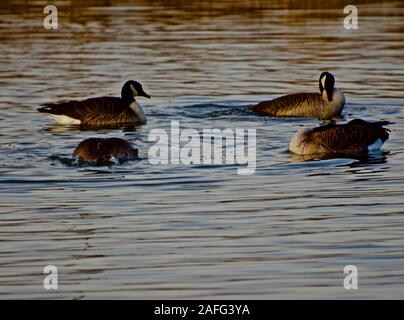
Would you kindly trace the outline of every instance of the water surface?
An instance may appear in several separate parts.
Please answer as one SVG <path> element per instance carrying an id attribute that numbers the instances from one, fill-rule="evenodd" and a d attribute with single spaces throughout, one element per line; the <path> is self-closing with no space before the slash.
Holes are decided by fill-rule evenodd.
<path id="1" fill-rule="evenodd" d="M 0 294 L 1 298 L 198 298 L 404 298 L 404 152 L 404 94 L 404 7 L 401 1 L 358 1 L 359 30 L 343 29 L 343 1 L 331 1 L 328 5 L 316 0 L 304 8 L 298 1 L 239 1 L 226 2 L 196 1 L 135 1 L 129 4 L 118 1 L 59 1 L 59 30 L 45 30 L 42 26 L 44 0 L 29 5 L 24 1 L 10 1 L 0 4 Z M 364 162 L 341 158 L 305 162 L 287 151 L 289 140 L 296 130 L 320 125 L 316 119 L 278 119 L 256 116 L 245 109 L 260 100 L 298 91 L 318 91 L 318 75 L 325 70 L 332 72 L 347 99 L 343 122 L 356 118 L 393 121 L 391 138 L 384 144 L 384 153 Z M 147 161 L 148 133 L 155 128 L 169 129 L 171 120 L 179 120 L 182 128 L 241 128 L 257 130 L 257 167 L 254 176 L 237 176 L 237 166 L 169 165 L 152 165 Z M 58 126 L 35 110 L 43 102 L 103 95 L 118 95 L 123 82 L 129 79 L 140 80 L 152 100 L 139 99 L 148 116 L 148 124 L 134 129 L 116 128 L 85 130 L 75 126 Z M 72 166 L 66 161 L 79 141 L 92 136 L 124 138 L 138 146 L 142 160 L 108 167 Z M 343 288 L 343 267 L 350 263 L 359 268 L 359 290 L 349 292 Z M 56 265 L 59 272 L 59 291 L 45 291 L 42 286 L 44 265 Z"/>

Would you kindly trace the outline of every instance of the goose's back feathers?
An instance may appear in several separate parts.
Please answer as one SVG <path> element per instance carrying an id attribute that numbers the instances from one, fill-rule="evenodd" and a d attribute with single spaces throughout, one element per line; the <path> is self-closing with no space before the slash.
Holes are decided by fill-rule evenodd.
<path id="1" fill-rule="evenodd" d="M 112 159 L 112 158 L 120 161 L 137 159 L 138 154 L 138 150 L 130 143 L 125 140 L 118 138 L 109 138 L 105 139 L 99 138 L 89 138 L 82 141 L 73 152 L 73 159 L 81 159 L 87 162 L 97 162 L 108 161 Z"/>
<path id="2" fill-rule="evenodd" d="M 273 100 L 261 102 L 255 106 L 251 108 L 252 111 L 260 115 L 266 115 L 282 117 L 282 116 L 301 117 L 319 117 L 319 110 L 321 110 L 322 102 L 321 95 L 318 93 L 296 93 L 280 97 Z"/>
<path id="3" fill-rule="evenodd" d="M 358 119 L 343 125 L 332 125 L 322 126 L 309 130 L 296 133 L 292 139 L 289 147 L 290 151 L 299 154 L 315 154 L 326 153 L 349 154 L 360 154 L 367 153 L 370 147 L 375 144 L 380 147 L 389 137 L 389 130 L 385 126 L 390 122 L 384 121 L 371 123 Z"/>

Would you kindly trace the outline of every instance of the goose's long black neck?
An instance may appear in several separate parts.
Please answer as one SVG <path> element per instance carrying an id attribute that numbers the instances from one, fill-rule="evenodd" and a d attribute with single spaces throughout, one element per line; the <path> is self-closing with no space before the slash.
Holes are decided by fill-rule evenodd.
<path id="1" fill-rule="evenodd" d="M 135 98 L 132 96 L 127 96 L 123 95 L 121 98 L 122 102 L 126 105 L 130 105 L 131 103 L 135 102 Z"/>

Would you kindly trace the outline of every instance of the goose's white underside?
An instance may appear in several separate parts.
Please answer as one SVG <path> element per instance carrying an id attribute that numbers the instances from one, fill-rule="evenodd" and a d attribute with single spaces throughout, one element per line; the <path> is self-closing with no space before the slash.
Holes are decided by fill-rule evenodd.
<path id="1" fill-rule="evenodd" d="M 135 113 L 138 119 L 138 121 L 142 123 L 146 121 L 146 117 L 144 112 L 141 106 L 135 101 L 133 101 L 129 106 Z"/>
<path id="2" fill-rule="evenodd" d="M 376 151 L 380 150 L 383 144 L 382 140 L 380 138 L 376 140 L 373 144 L 368 146 L 368 150 L 371 151 Z"/>
<path id="3" fill-rule="evenodd" d="M 289 150 L 294 153 L 298 154 L 302 154 L 303 152 L 302 148 L 301 147 L 301 142 L 304 136 L 304 134 L 309 130 L 303 130 L 294 134 L 289 145 Z"/>
<path id="4" fill-rule="evenodd" d="M 59 115 L 49 114 L 49 116 L 53 119 L 59 124 L 81 124 L 81 121 L 77 119 L 73 118 L 63 115 Z"/>

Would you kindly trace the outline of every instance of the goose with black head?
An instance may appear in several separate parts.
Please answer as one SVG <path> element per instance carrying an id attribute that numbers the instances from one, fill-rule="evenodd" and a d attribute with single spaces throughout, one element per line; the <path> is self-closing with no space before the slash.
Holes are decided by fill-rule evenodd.
<path id="1" fill-rule="evenodd" d="M 38 111 L 47 114 L 60 124 L 71 124 L 96 126 L 120 124 L 125 125 L 129 125 L 142 124 L 146 122 L 146 117 L 142 108 L 135 99 L 136 96 L 150 97 L 143 89 L 142 85 L 138 81 L 129 80 L 123 86 L 121 92 L 121 97 L 99 97 L 78 101 L 63 101 L 55 103 L 48 103 L 41 106 Z"/>
<path id="2" fill-rule="evenodd" d="M 274 99 L 275 100 L 264 101 L 252 107 L 251 110 L 259 115 L 267 116 L 286 117 L 302 117 L 324 119 L 329 119 L 333 117 L 340 116 L 345 103 L 345 98 L 343 93 L 339 89 L 335 87 L 335 80 L 333 75 L 327 71 L 320 74 L 319 85 L 320 93 L 299 93 L 291 94 Z"/>

